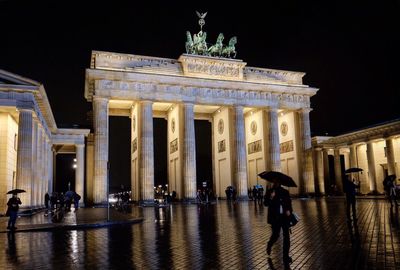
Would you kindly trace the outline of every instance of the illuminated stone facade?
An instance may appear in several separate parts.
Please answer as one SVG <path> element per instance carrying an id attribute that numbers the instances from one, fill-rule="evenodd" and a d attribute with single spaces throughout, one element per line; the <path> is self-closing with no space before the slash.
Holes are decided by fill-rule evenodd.
<path id="1" fill-rule="evenodd" d="M 384 190 L 382 182 L 386 176 L 395 174 L 398 185 L 400 169 L 400 121 L 397 120 L 337 136 L 335 137 L 314 137 L 312 140 L 313 145 L 315 185 L 317 186 L 317 191 L 321 193 L 327 193 L 342 192 L 342 179 L 344 170 L 353 167 L 357 167 L 363 169 L 362 173 L 353 175 L 353 177 L 360 181 L 360 192 L 363 194 L 370 194 L 383 193 Z"/>
<path id="2" fill-rule="evenodd" d="M 5 212 L 8 198 L 4 195 L 7 191 L 17 188 L 26 190 L 20 196 L 22 203 L 22 209 L 31 210 L 44 207 L 44 193 L 53 191 L 54 155 L 61 153 L 70 146 L 70 152 L 77 152 L 78 166 L 76 173 L 76 191 L 83 195 L 84 177 L 83 157 L 85 142 L 84 137 L 89 134 L 89 130 L 81 130 L 77 129 L 71 130 L 57 128 L 43 84 L 0 69 L 0 195 L 0 214 Z"/>
<path id="3" fill-rule="evenodd" d="M 213 190 L 220 198 L 225 196 L 224 189 L 230 185 L 236 186 L 239 197 L 247 197 L 247 189 L 259 181 L 257 174 L 265 170 L 282 171 L 294 177 L 299 186 L 290 191 L 294 193 L 314 193 L 309 115 L 310 107 L 310 99 L 318 90 L 301 83 L 305 73 L 249 67 L 241 60 L 189 55 L 183 54 L 178 60 L 98 51 L 93 51 L 90 68 L 86 70 L 85 97 L 89 102 L 93 102 L 95 123 L 94 140 L 94 151 L 87 154 L 88 158 L 94 161 L 94 170 L 88 172 L 91 183 L 95 188 L 92 196 L 95 203 L 104 203 L 107 199 L 105 188 L 96 188 L 104 185 L 108 151 L 106 140 L 109 116 L 125 116 L 131 118 L 131 179 L 133 200 L 152 201 L 155 195 L 147 190 L 154 185 L 154 155 L 151 144 L 153 140 L 152 127 L 149 123 L 153 117 L 161 117 L 168 120 L 168 182 L 170 191 L 176 190 L 178 198 L 190 200 L 195 199 L 196 189 L 196 171 L 194 125 L 194 119 L 208 120 L 212 123 L 213 153 Z M 289 144 L 285 153 L 280 153 L 281 143 Z M 284 122 L 284 129 L 280 128 Z"/>

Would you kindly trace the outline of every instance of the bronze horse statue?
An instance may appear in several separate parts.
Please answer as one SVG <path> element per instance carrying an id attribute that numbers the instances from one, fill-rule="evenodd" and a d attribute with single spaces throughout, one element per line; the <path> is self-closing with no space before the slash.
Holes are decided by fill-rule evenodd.
<path id="1" fill-rule="evenodd" d="M 224 38 L 224 35 L 221 33 L 220 33 L 215 44 L 209 48 L 208 49 L 208 54 L 211 56 L 221 56 L 223 47 L 223 43 L 222 42 Z"/>
<path id="2" fill-rule="evenodd" d="M 236 55 L 237 53 L 235 49 L 235 46 L 237 42 L 237 40 L 236 35 L 229 40 L 228 46 L 224 47 L 222 51 L 222 55 L 223 57 L 232 58 L 236 58 Z M 230 56 L 233 54 L 233 57 Z"/>
<path id="3" fill-rule="evenodd" d="M 194 53 L 193 48 L 194 43 L 193 42 L 191 35 L 192 34 L 188 31 L 186 32 L 187 40 L 185 44 L 186 52 L 186 53 L 191 54 L 193 54 Z"/>

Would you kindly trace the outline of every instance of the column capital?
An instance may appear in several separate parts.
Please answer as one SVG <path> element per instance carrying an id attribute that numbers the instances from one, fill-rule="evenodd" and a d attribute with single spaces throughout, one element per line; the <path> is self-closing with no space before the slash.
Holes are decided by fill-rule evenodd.
<path id="1" fill-rule="evenodd" d="M 384 140 L 387 141 L 388 140 L 392 140 L 396 138 L 396 137 L 400 135 L 386 135 L 385 137 L 384 135 Z"/>
<path id="2" fill-rule="evenodd" d="M 309 113 L 314 109 L 310 108 L 301 108 L 296 111 L 299 113 Z"/>
<path id="3" fill-rule="evenodd" d="M 315 147 L 314 149 L 317 151 L 321 151 L 325 149 L 322 147 Z"/>
<path id="4" fill-rule="evenodd" d="M 98 96 L 94 96 L 92 97 L 93 101 L 104 101 L 108 102 L 109 100 L 109 98 L 108 97 Z"/>
<path id="5" fill-rule="evenodd" d="M 154 102 L 150 100 L 141 100 L 137 102 L 141 104 L 143 105 L 147 105 L 155 103 Z"/>
<path id="6" fill-rule="evenodd" d="M 75 147 L 78 148 L 83 148 L 86 146 L 83 144 L 75 144 Z"/>
<path id="7" fill-rule="evenodd" d="M 276 112 L 277 113 L 279 109 L 280 108 L 273 106 L 269 106 L 271 107 L 267 107 L 263 109 L 267 112 Z"/>

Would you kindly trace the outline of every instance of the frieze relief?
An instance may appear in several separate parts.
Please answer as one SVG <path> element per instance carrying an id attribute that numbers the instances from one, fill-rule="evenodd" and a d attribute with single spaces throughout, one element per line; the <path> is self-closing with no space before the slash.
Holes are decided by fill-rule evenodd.
<path id="1" fill-rule="evenodd" d="M 268 102 L 265 106 L 269 106 L 271 104 L 279 104 L 281 103 L 289 107 L 310 107 L 310 97 L 306 95 L 291 94 L 285 93 L 277 93 L 261 91 L 236 90 L 217 88 L 219 89 L 203 88 L 189 87 L 177 85 L 167 85 L 147 83 L 130 82 L 106 80 L 100 80 L 97 85 L 99 90 L 137 91 L 137 94 L 153 93 L 174 95 L 183 100 L 183 97 L 198 97 L 206 99 L 216 99 L 239 100 L 252 103 L 253 101 Z"/>

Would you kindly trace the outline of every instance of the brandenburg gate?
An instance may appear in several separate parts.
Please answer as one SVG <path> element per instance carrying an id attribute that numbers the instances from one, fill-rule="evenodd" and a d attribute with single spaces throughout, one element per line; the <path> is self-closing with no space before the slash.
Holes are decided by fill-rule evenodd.
<path id="1" fill-rule="evenodd" d="M 186 54 L 181 55 L 178 60 L 98 51 L 93 51 L 90 66 L 86 71 L 85 96 L 87 100 L 93 103 L 94 130 L 93 175 L 87 179 L 93 182 L 93 197 L 95 204 L 107 201 L 107 173 L 109 116 L 126 116 L 131 118 L 131 177 L 133 200 L 153 201 L 154 197 L 154 160 L 153 141 L 153 117 L 162 117 L 168 119 L 168 177 L 169 189 L 177 192 L 178 199 L 192 199 L 196 197 L 196 173 L 194 119 L 208 119 L 212 122 L 214 190 L 218 196 L 223 197 L 225 188 L 230 185 L 236 186 L 239 196 L 247 196 L 248 188 L 257 182 L 257 174 L 265 170 L 281 171 L 289 174 L 297 181 L 299 188 L 290 192 L 297 193 L 314 193 L 314 182 L 311 151 L 310 122 L 309 123 L 310 99 L 318 90 L 301 83 L 305 73 L 249 67 L 242 60 L 237 60 Z"/>
<path id="2" fill-rule="evenodd" d="M 195 119 L 206 119 L 212 123 L 213 189 L 217 196 L 224 197 L 225 188 L 231 185 L 235 187 L 239 197 L 247 197 L 248 189 L 259 182 L 257 174 L 265 170 L 281 171 L 290 175 L 296 180 L 299 188 L 290 188 L 293 194 L 314 193 L 314 183 L 309 114 L 310 109 L 310 97 L 316 94 L 317 90 L 302 83 L 302 79 L 305 73 L 252 67 L 248 67 L 244 61 L 230 58 L 232 54 L 227 50 L 236 43 L 236 37 L 230 39 L 228 47 L 222 44 L 223 34 L 219 36 L 216 44 L 208 48 L 205 42 L 206 33 L 201 31 L 192 38 L 188 31 L 187 52 L 176 59 L 172 59 L 126 54 L 98 51 L 93 51 L 90 66 L 86 71 L 85 90 L 85 98 L 93 104 L 94 132 L 93 147 L 88 143 L 87 150 L 88 167 L 87 180 L 93 191 L 87 194 L 96 203 L 103 203 L 107 201 L 107 177 L 109 116 L 125 116 L 131 118 L 131 183 L 133 199 L 151 203 L 154 199 L 154 155 L 153 136 L 153 117 L 165 118 L 168 122 L 168 135 L 165 140 L 168 145 L 168 182 L 170 191 L 175 190 L 179 199 L 190 200 L 196 198 L 196 172 Z"/>

